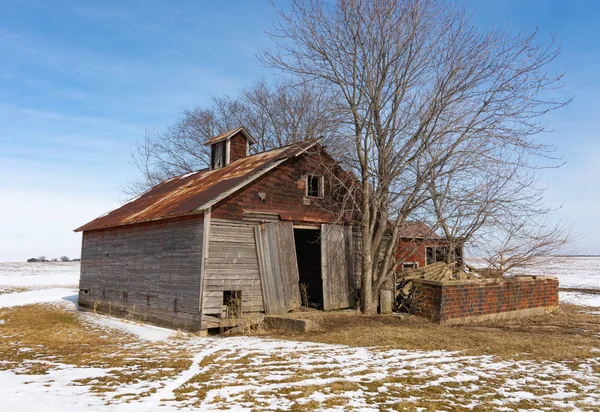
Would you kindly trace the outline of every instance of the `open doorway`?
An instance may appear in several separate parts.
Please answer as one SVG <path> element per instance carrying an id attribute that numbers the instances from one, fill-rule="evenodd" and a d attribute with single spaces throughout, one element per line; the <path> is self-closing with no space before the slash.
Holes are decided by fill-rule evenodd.
<path id="1" fill-rule="evenodd" d="M 323 286 L 321 270 L 321 250 L 320 237 L 321 231 L 318 229 L 300 229 L 294 228 L 294 236 L 301 294 L 303 294 L 303 286 L 306 285 L 306 293 L 308 300 L 308 306 L 319 309 L 323 309 Z M 302 296 L 302 303 L 304 306 L 306 297 Z"/>

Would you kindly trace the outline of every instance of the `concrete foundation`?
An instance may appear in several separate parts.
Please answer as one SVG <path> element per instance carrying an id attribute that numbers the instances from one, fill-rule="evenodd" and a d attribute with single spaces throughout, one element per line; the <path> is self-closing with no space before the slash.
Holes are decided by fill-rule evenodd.
<path id="1" fill-rule="evenodd" d="M 314 329 L 314 324 L 311 320 L 307 319 L 293 317 L 291 316 L 281 315 L 279 316 L 269 315 L 265 317 L 265 327 L 273 329 L 280 329 L 304 332 L 310 331 Z"/>

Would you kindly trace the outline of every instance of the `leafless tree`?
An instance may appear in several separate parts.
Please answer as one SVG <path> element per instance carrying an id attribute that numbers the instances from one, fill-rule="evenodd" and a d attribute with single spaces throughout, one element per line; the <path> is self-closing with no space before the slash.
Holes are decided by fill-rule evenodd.
<path id="1" fill-rule="evenodd" d="M 140 178 L 124 188 L 126 195 L 136 195 L 173 176 L 200 170 L 209 167 L 209 150 L 203 143 L 222 132 L 241 126 L 246 127 L 257 140 L 257 144 L 251 147 L 253 153 L 271 149 L 309 138 L 320 137 L 335 150 L 336 144 L 335 139 L 338 126 L 338 115 L 332 108 L 331 98 L 314 84 L 303 82 L 299 83 L 283 80 L 269 86 L 265 81 L 260 81 L 248 88 L 241 91 L 238 97 L 220 96 L 214 97 L 209 107 L 184 110 L 181 117 L 164 132 L 148 131 L 133 147 L 131 157 L 133 163 L 140 173 Z"/>
<path id="2" fill-rule="evenodd" d="M 529 160 L 547 154 L 550 148 L 536 141 L 536 135 L 546 129 L 539 117 L 566 104 L 553 100 L 551 92 L 560 86 L 562 75 L 548 75 L 548 66 L 558 54 L 560 49 L 553 40 L 540 43 L 536 33 L 512 33 L 506 29 L 479 29 L 464 11 L 449 2 L 440 0 L 340 0 L 329 2 L 322 0 L 293 0 L 290 9 L 279 10 L 280 24 L 270 33 L 275 45 L 258 56 L 264 64 L 314 84 L 334 99 L 335 107 L 343 122 L 339 131 L 348 150 L 345 162 L 351 165 L 357 177 L 356 209 L 359 215 L 362 238 L 361 255 L 362 263 L 361 296 L 363 313 L 375 313 L 378 293 L 391 274 L 394 263 L 394 252 L 400 231 L 409 217 L 425 213 L 432 200 L 431 179 L 434 174 L 437 182 L 453 181 L 461 168 L 446 165 L 461 164 L 461 156 L 497 159 L 499 169 L 518 160 L 519 167 L 527 167 Z M 472 192 L 477 192 L 477 181 L 472 181 Z"/>
<path id="3" fill-rule="evenodd" d="M 473 255 L 485 259 L 489 267 L 498 273 L 539 263 L 539 259 L 544 255 L 548 258 L 566 245 L 571 230 L 563 223 L 549 223 L 549 217 L 553 210 L 545 206 L 544 193 L 537 180 L 538 168 L 523 157 L 523 153 L 507 157 L 503 150 L 492 153 L 488 144 L 480 148 L 474 146 L 479 142 L 471 142 L 470 150 L 456 155 L 434 170 L 427 185 L 430 198 L 428 205 L 450 247 L 446 258 L 449 262 L 455 260 L 453 253 L 457 246 L 467 244 Z M 478 141 L 488 143 L 484 137 Z"/>

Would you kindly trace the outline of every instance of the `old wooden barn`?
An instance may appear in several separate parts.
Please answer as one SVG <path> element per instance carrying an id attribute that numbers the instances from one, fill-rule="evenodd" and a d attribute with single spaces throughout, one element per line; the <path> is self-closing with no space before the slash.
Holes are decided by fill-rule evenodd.
<path id="1" fill-rule="evenodd" d="M 124 205 L 76 229 L 83 232 L 80 286 L 78 300 L 81 308 L 120 316 L 131 315 L 152 323 L 190 330 L 201 330 L 228 325 L 233 312 L 244 314 L 254 313 L 283 314 L 301 305 L 300 284 L 307 285 L 309 305 L 327 310 L 354 307 L 359 278 L 352 225 L 339 216 L 331 205 L 332 180 L 326 176 L 345 176 L 344 172 L 327 153 L 317 140 L 309 140 L 249 156 L 249 148 L 255 141 L 243 127 L 216 136 L 208 141 L 212 153 L 210 169 L 171 178 Z"/>

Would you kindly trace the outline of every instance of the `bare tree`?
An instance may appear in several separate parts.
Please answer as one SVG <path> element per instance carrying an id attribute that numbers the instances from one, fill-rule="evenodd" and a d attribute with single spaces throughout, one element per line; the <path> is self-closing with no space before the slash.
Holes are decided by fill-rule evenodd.
<path id="1" fill-rule="evenodd" d="M 208 168 L 210 153 L 204 142 L 222 132 L 242 126 L 246 127 L 257 140 L 257 144 L 251 147 L 253 153 L 271 149 L 309 138 L 322 137 L 325 144 L 336 147 L 335 138 L 339 122 L 330 97 L 312 83 L 295 83 L 283 80 L 270 86 L 263 80 L 244 90 L 235 98 L 224 96 L 214 97 L 210 107 L 184 110 L 181 117 L 164 132 L 147 131 L 143 139 L 139 140 L 132 149 L 131 160 L 141 174 L 139 179 L 129 184 L 124 190 L 127 195 L 136 195 L 171 177 Z"/>
<path id="2" fill-rule="evenodd" d="M 565 224 L 557 223 L 548 223 L 543 218 L 533 219 L 527 219 L 520 216 L 515 219 L 509 219 L 495 226 L 495 230 L 488 232 L 489 242 L 481 245 L 496 245 L 496 247 L 491 247 L 486 254 L 488 266 L 502 273 L 517 269 L 525 269 L 539 264 L 541 259 L 547 262 L 556 259 L 554 255 L 564 251 L 564 247 L 568 244 L 570 233 L 570 227 Z"/>
<path id="3" fill-rule="evenodd" d="M 430 198 L 428 205 L 440 228 L 449 243 L 449 252 L 446 257 L 447 262 L 455 260 L 453 253 L 457 247 L 467 243 L 473 254 L 483 257 L 493 271 L 500 274 L 512 269 L 526 267 L 533 264 L 539 264 L 539 257 L 548 257 L 565 246 L 569 237 L 569 228 L 561 223 L 549 223 L 548 219 L 553 210 L 545 206 L 543 191 L 536 178 L 538 169 L 520 156 L 506 158 L 506 154 L 500 151 L 492 154 L 489 147 L 479 148 L 474 146 L 478 142 L 472 142 L 469 152 L 459 153 L 434 170 L 427 185 Z"/>
<path id="4" fill-rule="evenodd" d="M 340 129 L 345 147 L 349 148 L 345 161 L 352 166 L 358 180 L 356 206 L 360 219 L 362 242 L 361 306 L 364 313 L 376 313 L 378 292 L 392 273 L 395 249 L 400 231 L 409 217 L 424 213 L 433 196 L 430 183 L 433 174 L 439 182 L 447 180 L 451 185 L 461 167 L 445 166 L 460 162 L 461 155 L 475 149 L 481 156 L 500 159 L 499 168 L 520 158 L 519 167 L 527 167 L 529 159 L 546 154 L 550 148 L 536 141 L 535 136 L 546 128 L 539 117 L 566 104 L 551 100 L 550 92 L 560 86 L 561 76 L 548 75 L 548 65 L 560 52 L 552 39 L 548 44 L 539 44 L 536 33 L 514 34 L 507 30 L 493 29 L 484 30 L 477 28 L 463 10 L 443 0 L 339 0 L 333 3 L 322 0 L 294 0 L 288 11 L 279 11 L 280 23 L 271 34 L 275 47 L 260 54 L 260 59 L 264 64 L 313 83 L 333 97 L 336 109 L 344 122 Z"/>

